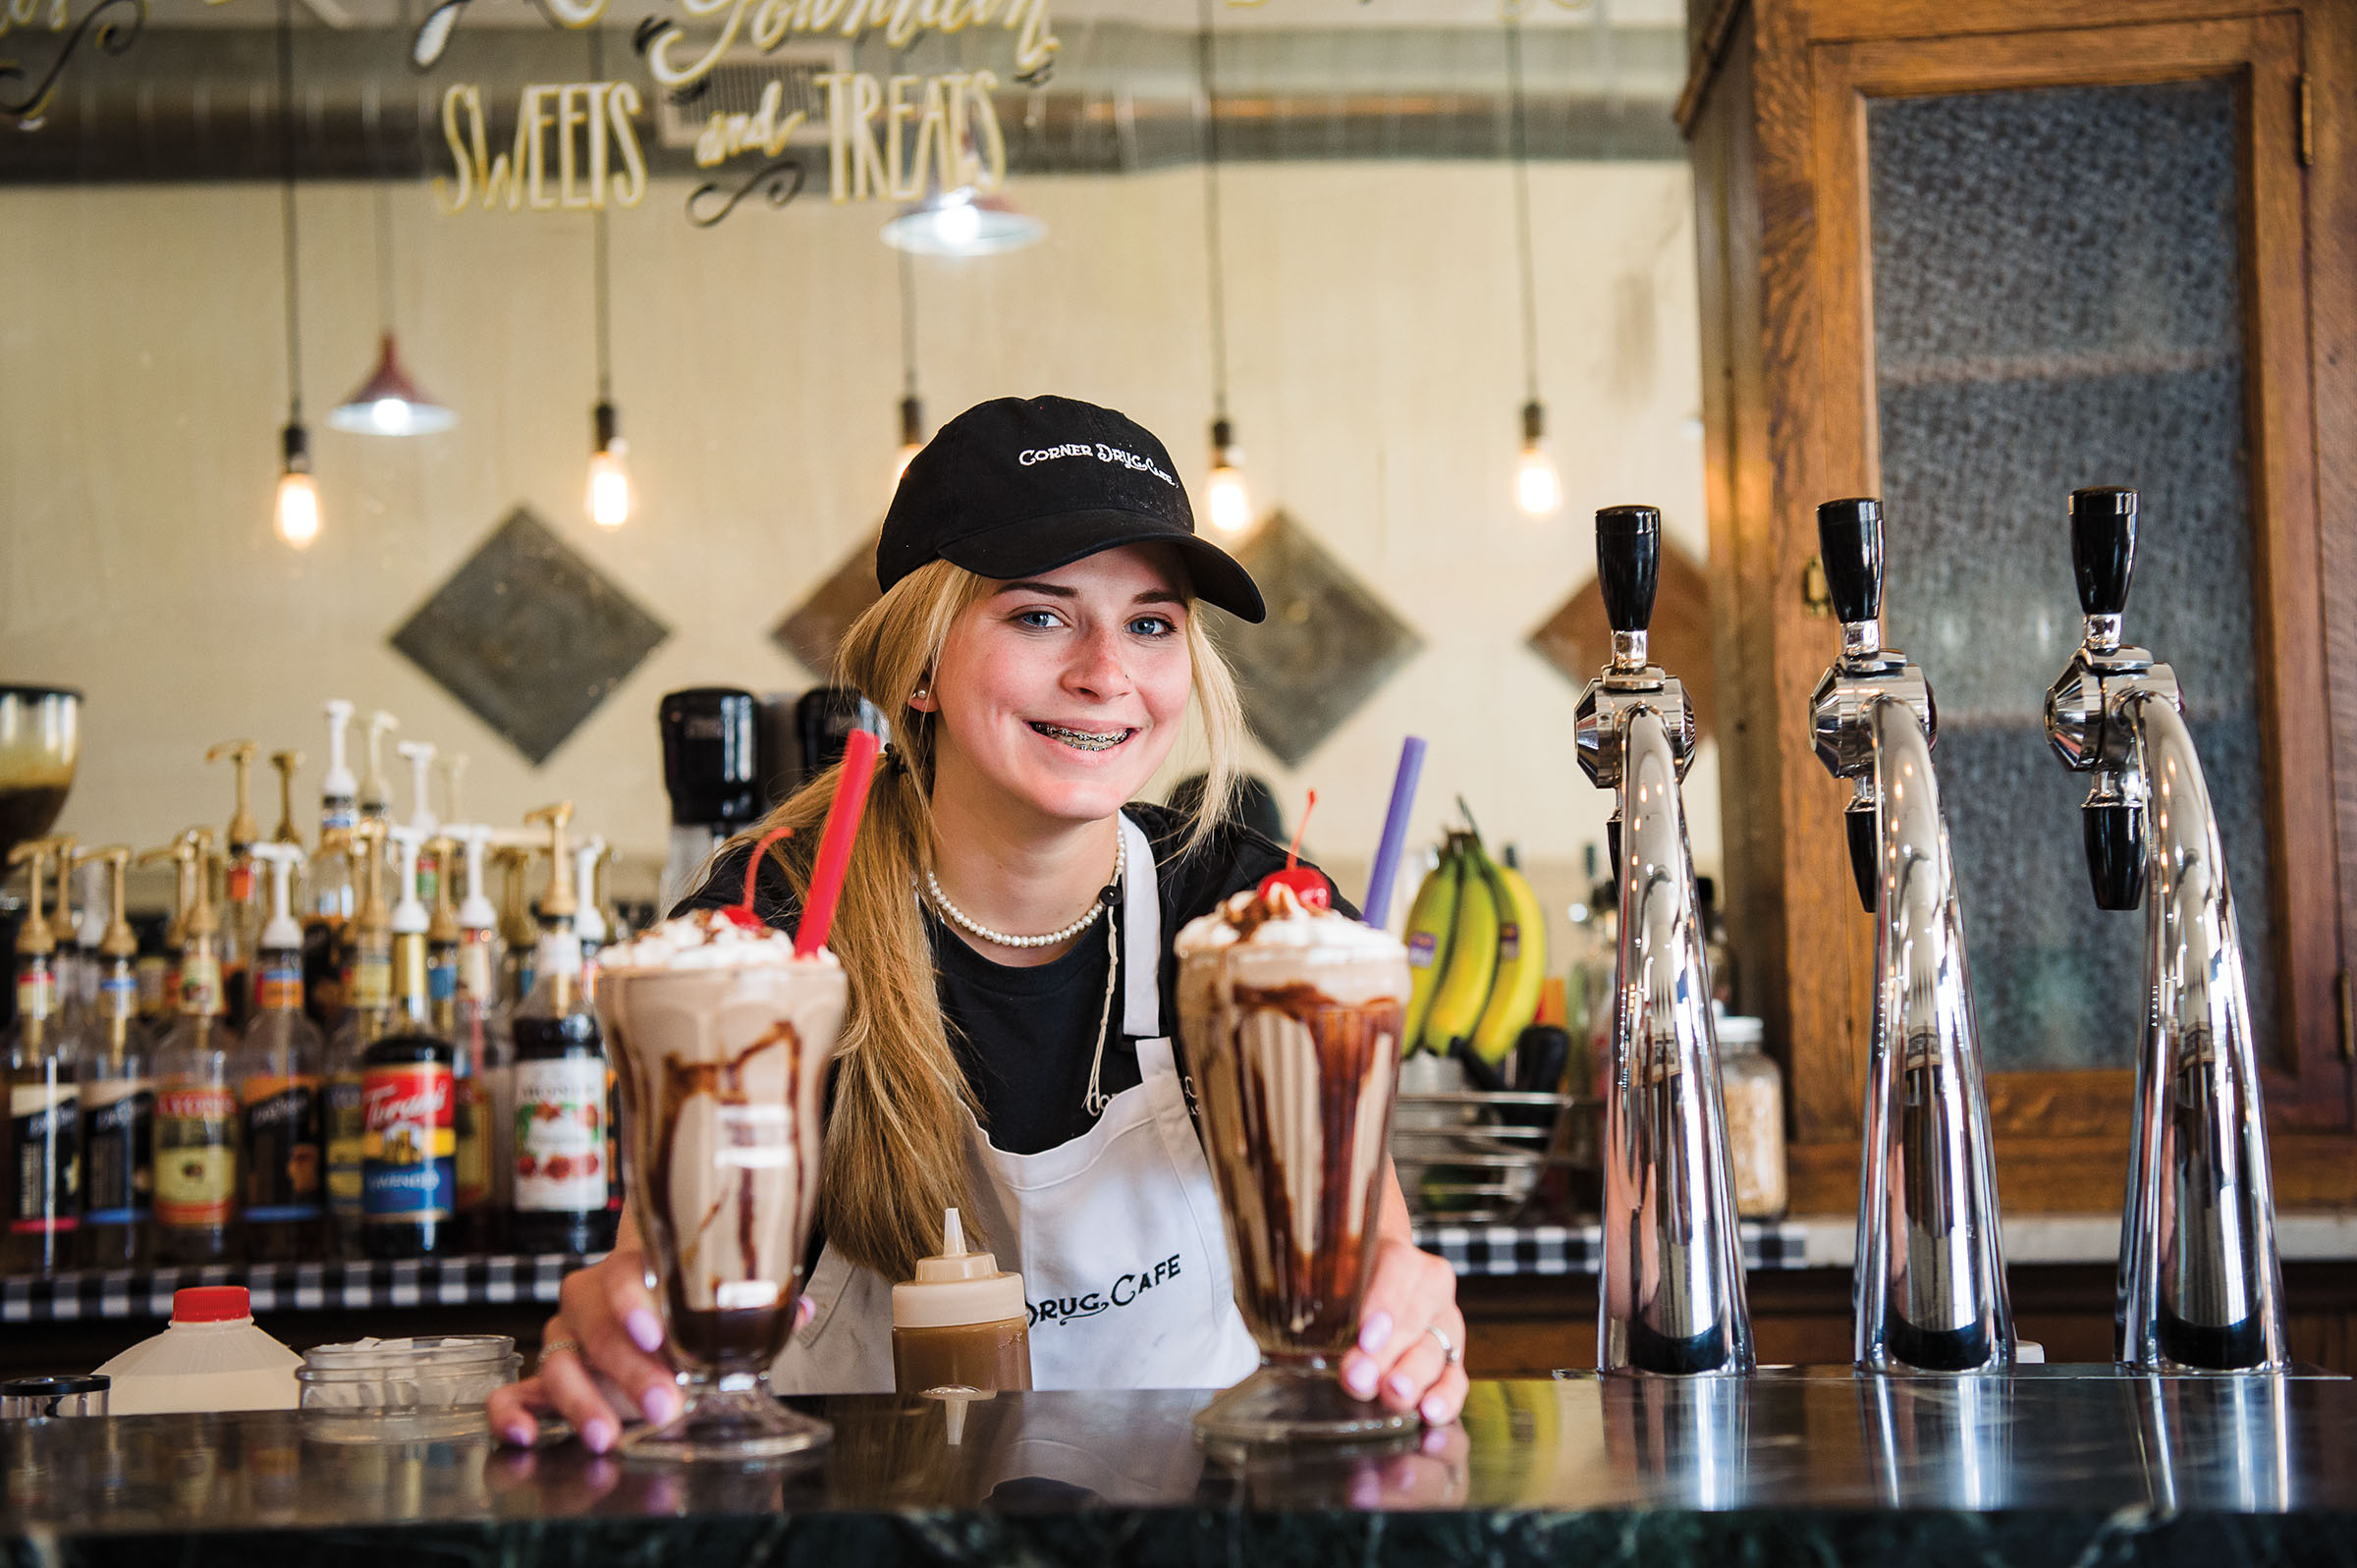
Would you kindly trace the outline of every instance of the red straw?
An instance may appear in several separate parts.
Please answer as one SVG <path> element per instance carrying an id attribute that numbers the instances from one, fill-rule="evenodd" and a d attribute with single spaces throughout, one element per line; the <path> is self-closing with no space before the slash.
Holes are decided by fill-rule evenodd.
<path id="1" fill-rule="evenodd" d="M 1288 848 L 1287 869 L 1291 871 L 1298 863 L 1298 852 L 1305 831 L 1307 822 L 1317 802 L 1317 793 L 1314 788 L 1307 791 L 1306 802 L 1303 813 L 1296 826 L 1296 830 Z"/>
<path id="2" fill-rule="evenodd" d="M 848 737 L 847 750 L 816 856 L 801 922 L 795 939 L 797 957 L 809 957 L 825 945 L 878 758 L 879 744 L 873 732 L 856 729 Z"/>
<path id="3" fill-rule="evenodd" d="M 740 904 L 727 907 L 725 912 L 734 923 L 741 927 L 758 928 L 764 924 L 753 908 L 757 877 L 765 856 L 771 845 L 783 838 L 792 837 L 792 827 L 778 827 L 761 838 L 747 862 L 742 899 Z"/>

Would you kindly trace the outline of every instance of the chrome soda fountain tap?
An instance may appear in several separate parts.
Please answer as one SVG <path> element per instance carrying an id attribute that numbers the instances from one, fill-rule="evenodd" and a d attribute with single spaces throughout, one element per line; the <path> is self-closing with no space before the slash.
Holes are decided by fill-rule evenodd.
<path id="1" fill-rule="evenodd" d="M 2139 1369 L 2263 1370 L 2286 1365 L 2270 1161 L 2242 956 L 2219 827 L 2172 670 L 2145 649 L 2123 644 L 2122 622 L 2136 549 L 2138 497 L 2132 489 L 2075 490 L 2069 501 L 2072 554 L 2086 638 L 2046 697 L 2049 740 L 2068 768 L 2094 776 L 2081 820 L 2096 903 L 2107 910 L 2148 909 L 2147 983 L 2118 1275 L 2117 1355 Z"/>
<path id="2" fill-rule="evenodd" d="M 1621 918 L 1604 1124 L 1603 1262 L 1599 1316 L 1599 1367 L 1601 1371 L 1681 1375 L 1749 1372 L 1754 1362 L 1699 908 L 1679 787 L 1696 744 L 1694 721 L 1680 682 L 1647 661 L 1646 642 L 1660 557 L 1660 513 L 1652 507 L 1626 506 L 1597 513 L 1598 572 L 1613 636 L 1611 663 L 1587 687 L 1577 710 L 1576 747 L 1581 767 L 1598 786 L 1617 793 L 1612 825 Z"/>
<path id="3" fill-rule="evenodd" d="M 1952 856 L 1931 754 L 1938 724 L 1932 692 L 1921 669 L 1880 642 L 1884 517 L 1879 500 L 1859 498 L 1826 503 L 1818 509 L 1821 557 L 1842 632 L 1842 650 L 1817 687 L 1810 706 L 1815 749 L 1830 773 L 1855 786 L 1844 816 L 1853 872 L 1863 904 L 1876 918 L 1876 988 L 1864 1114 L 1864 1139 L 1853 1288 L 1854 1357 L 1861 1368 L 1957 1372 L 2005 1369 L 2014 1359 L 2015 1339 L 2004 1272 L 1991 1133 Z"/>

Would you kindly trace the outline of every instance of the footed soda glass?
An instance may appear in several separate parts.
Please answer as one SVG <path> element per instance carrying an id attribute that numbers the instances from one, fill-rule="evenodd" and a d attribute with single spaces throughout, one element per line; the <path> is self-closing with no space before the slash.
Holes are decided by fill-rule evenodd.
<path id="1" fill-rule="evenodd" d="M 620 1077 L 630 1199 L 685 1401 L 679 1417 L 625 1437 L 622 1454 L 638 1462 L 758 1462 L 795 1453 L 829 1440 L 830 1427 L 783 1407 L 767 1390 L 767 1370 L 786 1345 L 795 1324 L 803 1254 L 819 1184 L 823 1077 L 846 1013 L 847 982 L 841 967 L 824 958 L 709 968 L 609 968 L 599 977 L 598 1005 Z"/>
<path id="2" fill-rule="evenodd" d="M 1231 1247 L 1236 1303 L 1262 1353 L 1259 1371 L 1216 1398 L 1194 1419 L 1199 1435 L 1217 1445 L 1375 1440 L 1414 1429 L 1417 1420 L 1351 1397 L 1339 1383 L 1340 1359 L 1356 1341 L 1362 1300 L 1373 1269 L 1409 976 L 1403 948 L 1387 942 L 1339 946 L 1239 944 L 1188 954 L 1180 971 L 1181 1027 Z"/>

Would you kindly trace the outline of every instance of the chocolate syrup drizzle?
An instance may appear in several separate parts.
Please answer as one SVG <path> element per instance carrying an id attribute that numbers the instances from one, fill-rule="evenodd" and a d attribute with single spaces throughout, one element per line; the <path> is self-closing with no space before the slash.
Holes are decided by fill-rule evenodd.
<path id="1" fill-rule="evenodd" d="M 1254 1011 L 1276 1010 L 1302 1026 L 1316 1047 L 1322 1161 L 1315 1233 L 1298 1237 L 1281 1145 L 1271 1132 L 1266 1076 L 1234 1040 L 1246 1157 L 1263 1199 L 1269 1236 L 1269 1257 L 1260 1258 L 1237 1236 L 1248 1321 L 1306 1354 L 1338 1355 L 1355 1339 L 1357 1312 L 1374 1257 L 1366 1241 L 1380 1202 L 1381 1151 L 1364 1176 L 1358 1226 L 1349 1223 L 1362 1096 L 1373 1074 L 1389 1065 L 1376 1053 L 1397 1053 L 1403 1028 L 1403 1008 L 1398 999 L 1386 997 L 1355 1005 L 1341 1004 L 1310 983 L 1293 983 L 1272 989 L 1234 985 L 1233 1026 L 1238 1034 Z M 1396 1089 L 1396 1074 L 1384 1082 L 1387 1102 Z M 1388 1108 L 1376 1126 L 1388 1127 Z"/>
<path id="2" fill-rule="evenodd" d="M 687 1236 L 678 1236 L 673 1223 L 672 1171 L 679 1122 L 688 1100 L 706 1094 L 722 1107 L 751 1104 L 742 1084 L 743 1069 L 758 1054 L 785 1046 L 790 1138 L 797 1167 L 801 1155 L 798 1035 L 790 1021 L 780 1020 L 755 1042 L 734 1055 L 717 1061 L 686 1061 L 667 1053 L 661 1060 L 654 1153 L 643 1175 L 653 1220 L 673 1242 L 676 1261 L 664 1279 L 675 1345 L 687 1359 L 712 1367 L 764 1366 L 782 1352 L 791 1329 L 800 1280 L 798 1261 L 773 1305 L 759 1308 L 700 1309 L 688 1306 L 685 1290 L 686 1275 L 697 1267 L 701 1244 L 731 1200 L 724 1192 Z M 746 1280 L 761 1280 L 753 1166 L 738 1171 L 737 1235 Z M 795 1203 L 803 1201 L 800 1185 L 809 1173 L 796 1169 Z"/>

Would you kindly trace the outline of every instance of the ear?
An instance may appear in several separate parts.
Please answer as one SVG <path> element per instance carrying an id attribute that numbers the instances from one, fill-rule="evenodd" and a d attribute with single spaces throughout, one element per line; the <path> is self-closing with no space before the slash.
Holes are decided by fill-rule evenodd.
<path id="1" fill-rule="evenodd" d="M 936 702 L 931 691 L 929 676 L 917 685 L 907 700 L 907 707 L 913 711 L 924 713 L 932 713 L 937 711 Z"/>

